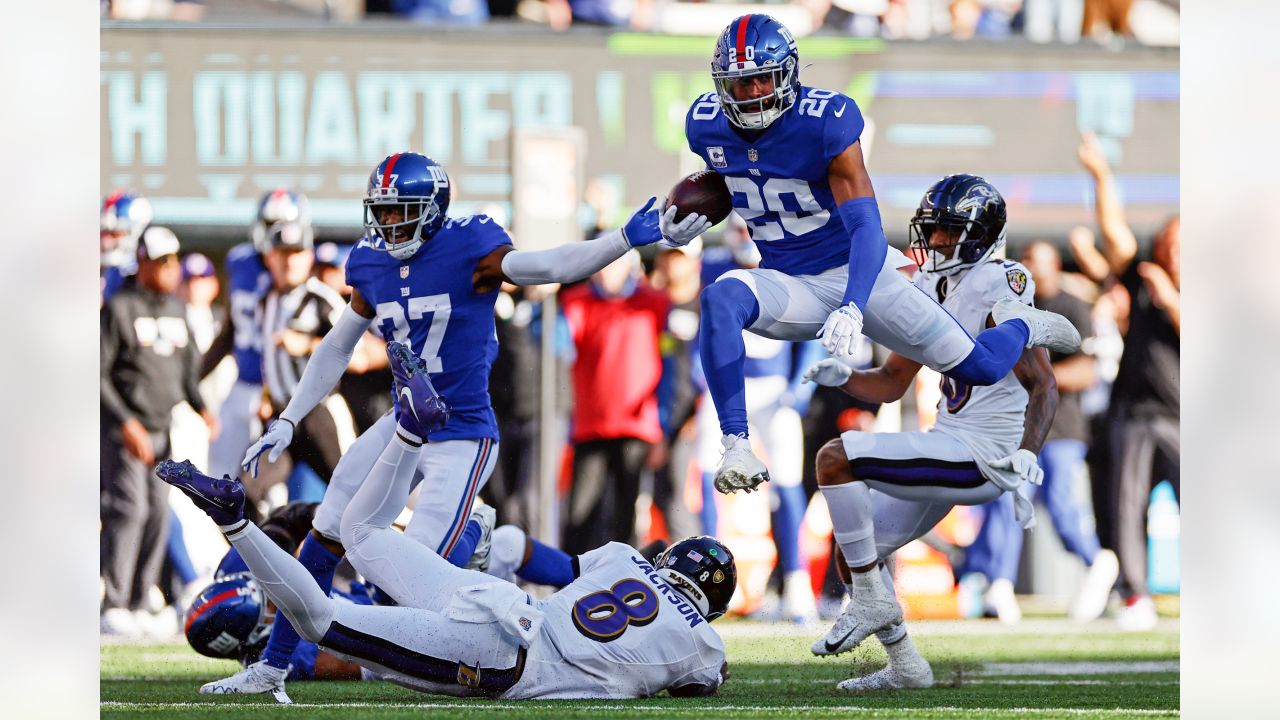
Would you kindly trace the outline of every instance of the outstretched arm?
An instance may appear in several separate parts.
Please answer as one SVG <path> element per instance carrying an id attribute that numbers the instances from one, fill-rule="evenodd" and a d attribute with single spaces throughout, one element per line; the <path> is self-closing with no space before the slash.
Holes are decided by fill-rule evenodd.
<path id="1" fill-rule="evenodd" d="M 868 402 L 885 403 L 900 399 L 910 386 L 922 365 L 896 353 L 891 353 L 882 366 L 871 370 L 852 370 L 840 360 L 829 358 L 818 363 L 805 372 L 804 380 L 827 386 L 839 387 L 848 394 Z"/>
<path id="2" fill-rule="evenodd" d="M 651 197 L 622 228 L 608 232 L 592 240 L 567 244 L 541 251 L 518 251 L 508 246 L 498 248 L 481 259 L 473 272 L 472 283 L 477 292 L 490 292 L 504 282 L 520 285 L 577 282 L 605 267 L 633 248 L 651 244 L 663 239 L 663 224 L 673 236 L 705 229 L 710 225 L 702 215 L 691 214 L 678 224 L 671 223 L 677 208 L 669 206 L 664 214 L 653 208 L 657 197 Z"/>
<path id="3" fill-rule="evenodd" d="M 1094 179 L 1097 222 L 1102 233 L 1103 253 L 1113 274 L 1118 277 L 1124 274 L 1137 253 L 1137 241 L 1125 218 L 1124 209 L 1119 197 L 1114 176 L 1096 136 L 1091 133 L 1085 133 L 1077 152 L 1078 159 Z"/>

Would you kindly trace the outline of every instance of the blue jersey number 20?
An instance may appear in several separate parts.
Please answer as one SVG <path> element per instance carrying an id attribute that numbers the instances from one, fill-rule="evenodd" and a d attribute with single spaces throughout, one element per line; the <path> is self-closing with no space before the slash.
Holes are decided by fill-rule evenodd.
<path id="1" fill-rule="evenodd" d="M 823 227 L 828 223 L 831 214 L 815 199 L 813 191 L 808 182 L 799 179 L 783 178 L 770 178 L 761 187 L 747 177 L 724 176 L 725 182 L 731 193 L 744 195 L 747 207 L 735 205 L 735 209 L 748 225 L 752 239 L 757 242 L 783 240 L 785 231 L 793 236 L 800 236 Z M 758 219 L 767 213 L 775 213 L 778 220 Z M 789 209 L 785 196 L 791 197 L 797 210 Z"/>
<path id="2" fill-rule="evenodd" d="M 585 636 L 599 642 L 609 642 L 618 638 L 631 626 L 639 627 L 650 624 L 658 616 L 659 602 L 656 592 L 640 580 L 629 578 L 616 583 L 608 590 L 585 595 L 575 603 L 572 610 L 572 620 L 578 631 Z"/>

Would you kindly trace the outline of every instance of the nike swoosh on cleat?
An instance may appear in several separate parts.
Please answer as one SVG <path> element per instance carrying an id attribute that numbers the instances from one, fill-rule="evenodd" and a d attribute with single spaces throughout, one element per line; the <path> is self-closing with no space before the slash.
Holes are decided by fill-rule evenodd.
<path id="1" fill-rule="evenodd" d="M 841 644 L 850 637 L 857 628 L 855 627 L 849 631 L 837 642 L 833 644 L 829 641 L 824 641 L 824 645 L 827 651 L 833 653 L 837 651 Z"/>
<path id="2" fill-rule="evenodd" d="M 185 492 L 198 496 L 208 502 L 221 508 L 232 509 L 235 503 L 225 503 L 219 499 L 211 498 L 207 496 L 198 490 L 191 486 L 184 483 L 176 485 Z"/>

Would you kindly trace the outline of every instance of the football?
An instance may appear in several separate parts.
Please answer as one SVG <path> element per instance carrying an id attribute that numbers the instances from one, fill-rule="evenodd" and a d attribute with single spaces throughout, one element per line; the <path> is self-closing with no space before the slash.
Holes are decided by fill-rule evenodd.
<path id="1" fill-rule="evenodd" d="M 692 174 L 679 181 L 671 190 L 668 196 L 667 206 L 674 205 L 678 208 L 675 220 L 679 222 L 692 213 L 703 214 L 714 224 L 718 224 L 727 218 L 732 209 L 732 199 L 724 179 L 720 174 L 710 170 L 703 170 Z"/>

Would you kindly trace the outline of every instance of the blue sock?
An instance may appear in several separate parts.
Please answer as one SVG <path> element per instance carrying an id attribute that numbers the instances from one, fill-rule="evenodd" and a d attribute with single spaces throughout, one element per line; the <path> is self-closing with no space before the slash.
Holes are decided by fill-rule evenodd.
<path id="1" fill-rule="evenodd" d="M 718 517 L 715 499 L 716 492 L 713 481 L 715 476 L 710 472 L 703 472 L 702 477 L 702 494 L 703 500 L 702 507 L 699 513 L 704 534 L 716 536 Z"/>
<path id="2" fill-rule="evenodd" d="M 175 511 L 170 507 L 169 512 L 169 534 L 167 542 L 167 555 L 174 572 L 183 584 L 188 584 L 197 579 L 197 574 L 185 544 L 182 525 Z"/>
<path id="3" fill-rule="evenodd" d="M 759 317 L 759 304 L 749 288 L 741 280 L 730 278 L 716 281 L 703 290 L 701 296 L 702 323 L 699 340 L 699 352 L 708 387 L 716 408 L 722 432 L 727 435 L 748 435 L 748 426 L 745 399 L 745 347 L 741 332 Z"/>
<path id="4" fill-rule="evenodd" d="M 1025 348 L 1030 336 L 1029 328 L 1022 319 L 1013 319 L 982 331 L 976 338 L 973 350 L 959 364 L 947 371 L 945 375 L 971 386 L 988 386 L 997 382 L 1012 370 Z"/>
<path id="5" fill-rule="evenodd" d="M 779 558 L 779 564 L 785 574 L 803 569 L 800 556 L 799 535 L 805 510 L 805 497 L 803 487 L 799 486 L 784 487 L 774 486 L 770 489 L 777 494 L 778 508 L 772 515 L 772 532 Z"/>
<path id="6" fill-rule="evenodd" d="M 465 567 L 470 560 L 482 535 L 482 530 L 478 522 L 469 519 L 461 536 L 446 559 L 451 564 L 457 567 Z"/>
<path id="7" fill-rule="evenodd" d="M 334 572 L 341 559 L 325 547 L 309 532 L 302 542 L 298 556 L 298 560 L 310 573 L 327 596 L 332 587 Z M 277 613 L 267 645 L 262 656 L 269 666 L 281 669 L 288 668 L 290 660 L 300 641 L 299 635 L 283 613 Z"/>
<path id="8" fill-rule="evenodd" d="M 519 577 L 530 582 L 560 588 L 569 584 L 574 580 L 571 556 L 563 551 L 549 546 L 529 537 L 532 548 L 531 557 L 515 572 Z"/>

